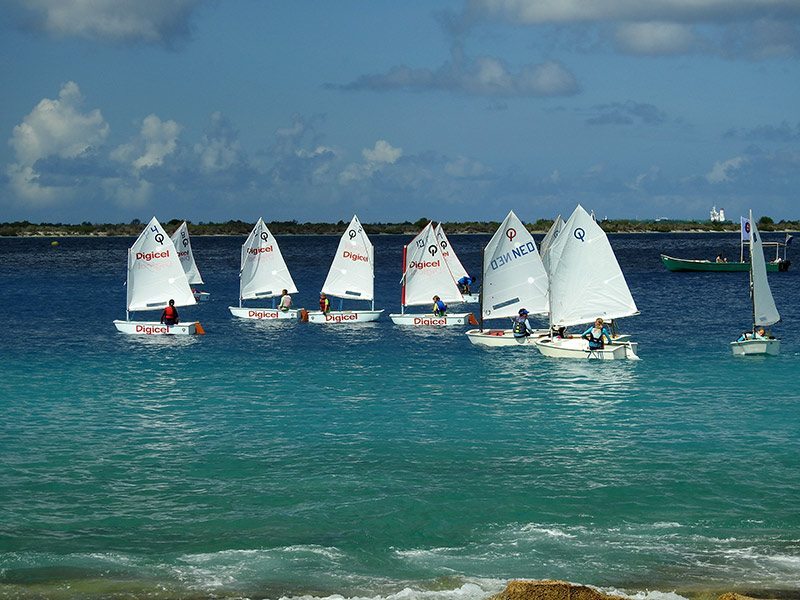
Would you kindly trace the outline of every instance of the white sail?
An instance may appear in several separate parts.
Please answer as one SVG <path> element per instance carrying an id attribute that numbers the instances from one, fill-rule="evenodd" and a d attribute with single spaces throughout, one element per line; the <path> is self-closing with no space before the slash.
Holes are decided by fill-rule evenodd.
<path id="1" fill-rule="evenodd" d="M 199 285 L 204 283 L 194 259 L 190 240 L 189 236 L 187 223 L 184 221 L 178 229 L 173 234 L 171 238 L 176 248 L 180 260 L 190 285 Z"/>
<path id="2" fill-rule="evenodd" d="M 275 239 L 262 219 L 259 219 L 242 247 L 241 253 L 240 298 L 244 300 L 280 296 L 283 289 L 287 289 L 288 293 L 298 293 Z"/>
<path id="3" fill-rule="evenodd" d="M 539 248 L 542 261 L 547 272 L 551 272 L 550 259 L 550 251 L 553 244 L 555 242 L 564 226 L 564 222 L 560 214 L 559 214 L 546 234 L 541 243 Z"/>
<path id="4" fill-rule="evenodd" d="M 533 238 L 512 210 L 495 233 L 483 251 L 482 315 L 486 319 L 516 316 L 520 308 L 525 308 L 531 313 L 547 313 L 549 309 L 548 296 L 548 278 Z"/>
<path id="5" fill-rule="evenodd" d="M 439 245 L 441 254 L 446 261 L 455 280 L 457 281 L 463 277 L 469 275 L 458 258 L 444 231 L 441 223 L 438 223 L 435 229 L 436 240 Z"/>
<path id="6" fill-rule="evenodd" d="M 374 284 L 374 249 L 358 219 L 355 215 L 350 224 L 342 236 L 328 274 L 321 291 L 331 296 L 361 300 L 372 300 Z"/>
<path id="7" fill-rule="evenodd" d="M 437 295 L 445 302 L 461 302 L 463 297 L 459 290 L 448 264 L 441 254 L 441 248 L 437 241 L 434 226 L 430 222 L 407 246 L 405 255 L 403 305 L 408 306 L 431 305 L 433 296 Z"/>
<path id="8" fill-rule="evenodd" d="M 605 233 L 586 211 L 579 204 L 564 226 L 558 238 L 550 247 L 551 260 L 556 257 L 551 253 L 558 251 L 557 262 L 551 263 L 550 282 L 550 307 L 552 325 L 567 326 L 592 322 L 598 317 L 612 319 L 638 314 L 637 308 L 607 237 Z"/>
<path id="9" fill-rule="evenodd" d="M 750 211 L 750 243 L 751 265 L 751 282 L 754 322 L 754 326 L 768 326 L 778 322 L 780 317 L 769 286 L 761 236 L 752 217 L 752 211 Z"/>
<path id="10" fill-rule="evenodd" d="M 127 290 L 127 307 L 129 311 L 154 310 L 164 308 L 170 299 L 174 299 L 176 307 L 197 304 L 195 300 L 174 244 L 154 216 L 128 251 Z"/>

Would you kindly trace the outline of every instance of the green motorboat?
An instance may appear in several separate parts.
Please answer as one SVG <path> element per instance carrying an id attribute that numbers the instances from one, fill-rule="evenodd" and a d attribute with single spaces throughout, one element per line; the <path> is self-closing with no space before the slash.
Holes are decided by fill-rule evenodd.
<path id="1" fill-rule="evenodd" d="M 706 271 L 723 272 L 746 271 L 750 271 L 750 263 L 737 261 L 727 262 L 718 262 L 707 260 L 686 259 L 671 257 L 661 253 L 661 260 L 667 270 L 675 272 L 686 271 Z M 766 262 L 766 268 L 768 272 L 787 271 L 792 261 L 784 260 L 779 258 L 775 261 Z"/>

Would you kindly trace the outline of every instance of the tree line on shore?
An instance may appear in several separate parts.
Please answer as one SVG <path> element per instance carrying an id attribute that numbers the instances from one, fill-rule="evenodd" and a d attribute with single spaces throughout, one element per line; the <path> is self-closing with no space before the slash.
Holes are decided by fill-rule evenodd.
<path id="1" fill-rule="evenodd" d="M 144 223 L 135 218 L 129 223 L 92 223 L 86 221 L 80 224 L 15 222 L 0 223 L 0 236 L 10 237 L 139 236 Z M 657 220 L 606 219 L 597 222 L 607 233 L 629 233 L 695 231 L 720 232 L 737 232 L 741 225 L 737 222 L 721 222 L 661 219 Z M 293 221 L 273 221 L 266 224 L 274 235 L 340 235 L 348 223 L 341 220 L 335 223 L 304 223 Z M 192 235 L 248 235 L 254 224 L 238 220 L 230 220 L 222 223 L 203 222 L 189 223 Z M 413 222 L 407 221 L 396 223 L 361 223 L 369 235 L 388 234 L 399 234 L 414 235 L 428 223 L 429 219 L 421 218 Z M 461 222 L 442 222 L 447 234 L 494 233 L 499 226 L 500 221 L 465 221 Z M 761 216 L 757 223 L 760 231 L 800 231 L 800 221 L 775 221 L 767 216 Z M 554 221 L 550 219 L 540 219 L 526 225 L 531 233 L 545 233 Z M 183 221 L 178 219 L 161 222 L 168 232 L 174 231 Z"/>

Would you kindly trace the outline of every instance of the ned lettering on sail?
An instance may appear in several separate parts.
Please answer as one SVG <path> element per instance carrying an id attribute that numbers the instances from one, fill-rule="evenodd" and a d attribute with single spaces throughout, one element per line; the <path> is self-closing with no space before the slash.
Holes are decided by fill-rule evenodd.
<path id="1" fill-rule="evenodd" d="M 490 266 L 493 271 L 500 267 L 511 262 L 513 260 L 521 257 L 530 253 L 536 253 L 536 247 L 534 242 L 530 241 L 517 247 L 503 255 L 491 261 Z"/>

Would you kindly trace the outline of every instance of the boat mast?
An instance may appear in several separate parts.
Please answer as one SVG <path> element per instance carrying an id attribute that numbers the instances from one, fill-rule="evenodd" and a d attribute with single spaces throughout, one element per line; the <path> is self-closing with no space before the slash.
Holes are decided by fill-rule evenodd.
<path id="1" fill-rule="evenodd" d="M 406 281 L 406 265 L 407 249 L 407 245 L 404 245 L 403 250 L 403 273 L 402 277 L 401 298 L 401 314 L 404 314 L 405 305 Z"/>
<path id="2" fill-rule="evenodd" d="M 749 239 L 750 261 L 750 268 L 749 272 L 750 284 L 750 291 L 752 314 L 752 318 L 753 328 L 752 326 L 753 337 L 755 337 L 756 327 L 756 323 L 754 285 L 754 276 L 753 271 L 754 267 L 753 254 L 753 238 L 754 236 L 751 225 Z M 752 223 L 752 210 L 749 211 L 749 223 Z"/>

